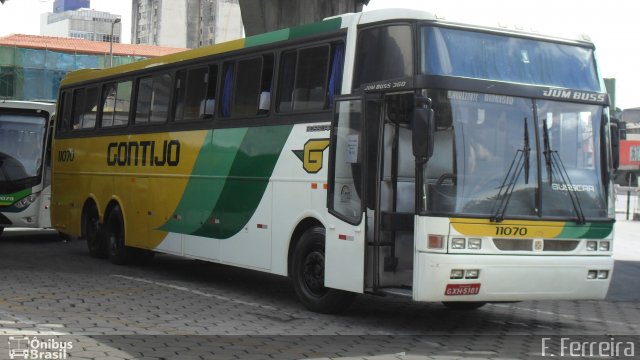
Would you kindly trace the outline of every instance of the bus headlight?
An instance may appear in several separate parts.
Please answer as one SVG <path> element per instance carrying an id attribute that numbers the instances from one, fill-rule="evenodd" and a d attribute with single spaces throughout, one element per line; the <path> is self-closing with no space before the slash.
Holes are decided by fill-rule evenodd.
<path id="1" fill-rule="evenodd" d="M 466 247 L 466 239 L 464 238 L 453 238 L 451 244 L 451 248 L 454 249 L 465 249 Z"/>
<path id="2" fill-rule="evenodd" d="M 598 250 L 601 251 L 609 251 L 610 249 L 610 242 L 608 241 L 600 241 Z"/>
<path id="3" fill-rule="evenodd" d="M 596 251 L 598 247 L 598 245 L 597 241 L 587 241 L 586 246 L 586 250 L 589 251 Z"/>
<path id="4" fill-rule="evenodd" d="M 23 209 L 27 207 L 36 200 L 37 196 L 35 194 L 31 194 L 14 203 L 14 206 L 19 209 Z"/>
<path id="5" fill-rule="evenodd" d="M 474 250 L 478 250 L 482 248 L 482 239 L 478 238 L 470 238 L 468 241 L 468 249 Z"/>

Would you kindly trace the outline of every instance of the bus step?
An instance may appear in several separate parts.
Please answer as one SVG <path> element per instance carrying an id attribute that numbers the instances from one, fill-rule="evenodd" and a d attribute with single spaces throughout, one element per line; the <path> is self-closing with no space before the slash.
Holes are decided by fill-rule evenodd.
<path id="1" fill-rule="evenodd" d="M 408 288 L 381 288 L 376 290 L 378 291 L 378 292 L 383 294 L 396 296 L 407 297 L 412 298 L 412 289 Z"/>
<path id="2" fill-rule="evenodd" d="M 394 244 L 394 242 L 388 241 L 384 242 L 368 242 L 367 245 L 369 246 L 380 247 L 389 246 L 393 246 Z"/>

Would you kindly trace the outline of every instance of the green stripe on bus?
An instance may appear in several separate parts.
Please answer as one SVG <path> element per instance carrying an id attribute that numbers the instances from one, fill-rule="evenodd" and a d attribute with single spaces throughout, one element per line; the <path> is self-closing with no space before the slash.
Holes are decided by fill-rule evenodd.
<path id="1" fill-rule="evenodd" d="M 204 225 L 192 235 L 224 239 L 229 238 L 243 229 L 255 212 L 262 199 L 278 159 L 293 127 L 292 125 L 257 127 L 248 129 L 230 171 L 223 190 L 215 207 Z"/>
<path id="2" fill-rule="evenodd" d="M 279 30 L 267 33 L 252 36 L 245 39 L 245 48 L 273 43 L 280 41 L 282 41 L 310 36 L 327 32 L 335 31 L 341 28 L 342 22 L 341 17 L 332 19 L 316 23 L 289 28 Z"/>
<path id="3" fill-rule="evenodd" d="M 186 234 L 190 234 L 198 230 L 210 215 L 224 187 L 226 178 L 229 173 L 235 159 L 238 149 L 237 145 L 241 143 L 247 132 L 247 128 L 238 128 L 234 129 L 222 129 L 209 132 L 197 158 L 189 181 L 179 204 L 174 213 L 181 216 L 177 218 L 171 217 L 159 230 Z"/>
<path id="4" fill-rule="evenodd" d="M 558 238 L 597 239 L 602 239 L 610 235 L 613 229 L 613 223 L 587 223 L 587 224 L 579 226 L 566 225 L 562 231 L 557 237 Z"/>
<path id="5" fill-rule="evenodd" d="M 215 130 L 208 135 L 195 163 L 191 176 L 181 200 L 173 214 L 181 216 L 172 216 L 159 230 L 170 232 L 222 239 L 231 237 L 243 228 L 256 210 L 263 196 L 274 168 L 293 126 L 289 125 Z"/>
<path id="6" fill-rule="evenodd" d="M 6 206 L 11 205 L 17 201 L 27 196 L 32 194 L 32 188 L 28 188 L 14 193 L 8 194 L 0 194 L 0 206 Z"/>
<path id="7" fill-rule="evenodd" d="M 252 36 L 245 39 L 245 48 L 272 43 L 279 41 L 289 40 L 290 29 L 282 29 L 275 31 L 271 32 Z"/>

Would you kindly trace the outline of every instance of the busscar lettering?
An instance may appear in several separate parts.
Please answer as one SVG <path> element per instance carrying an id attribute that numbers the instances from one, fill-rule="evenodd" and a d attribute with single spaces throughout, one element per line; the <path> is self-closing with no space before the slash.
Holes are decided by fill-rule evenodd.
<path id="1" fill-rule="evenodd" d="M 107 166 L 178 166 L 180 159 L 180 142 L 177 140 L 165 140 L 160 144 L 156 145 L 156 141 L 146 141 L 112 142 L 107 145 Z"/>

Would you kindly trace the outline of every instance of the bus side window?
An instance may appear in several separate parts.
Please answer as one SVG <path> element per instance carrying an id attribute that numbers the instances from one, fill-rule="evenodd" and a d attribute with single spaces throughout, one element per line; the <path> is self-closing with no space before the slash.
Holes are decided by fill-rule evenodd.
<path id="1" fill-rule="evenodd" d="M 262 72 L 260 90 L 258 104 L 258 110 L 257 114 L 260 115 L 268 114 L 270 110 L 271 99 L 272 85 L 274 65 L 274 57 L 272 54 L 268 54 L 263 57 Z"/>
<path id="2" fill-rule="evenodd" d="M 316 110 L 324 108 L 325 104 L 327 71 L 329 62 L 329 46 L 321 46 L 312 48 L 300 50 L 298 60 L 296 75 L 296 84 L 293 93 L 293 110 Z"/>
<path id="3" fill-rule="evenodd" d="M 117 88 L 115 83 L 105 84 L 103 92 L 102 111 L 100 126 L 104 128 L 113 126 L 113 118 L 115 110 L 115 104 L 116 92 Z"/>
<path id="4" fill-rule="evenodd" d="M 99 90 L 98 92 L 98 87 L 93 87 L 86 89 L 78 89 L 74 91 L 73 108 L 74 108 L 73 115 L 73 130 L 82 129 L 87 129 L 94 128 L 97 114 L 98 98 Z"/>
<path id="5" fill-rule="evenodd" d="M 60 108 L 59 113 L 60 114 L 57 118 L 57 131 L 61 132 L 65 132 L 69 130 L 72 110 L 70 91 L 63 91 L 61 94 Z"/>
<path id="6" fill-rule="evenodd" d="M 225 117 L 229 117 L 231 114 L 231 109 L 233 89 L 234 79 L 234 72 L 235 64 L 232 62 L 226 62 L 223 67 L 223 77 L 221 81 L 221 90 L 222 92 L 221 97 L 220 116 Z"/>
<path id="7" fill-rule="evenodd" d="M 238 69 L 236 73 L 235 89 L 232 108 L 231 112 L 233 116 L 249 116 L 256 115 L 258 104 L 260 88 L 260 83 L 262 71 L 262 57 L 238 61 Z"/>
<path id="8" fill-rule="evenodd" d="M 113 121 L 113 126 L 120 126 L 127 125 L 129 121 L 129 114 L 131 103 L 132 81 L 126 81 L 118 83 L 117 88 L 116 98 L 115 105 L 115 111 Z"/>
<path id="9" fill-rule="evenodd" d="M 293 92 L 295 84 L 295 72 L 297 60 L 297 51 L 289 51 L 282 53 L 280 63 L 279 84 L 277 108 L 278 112 L 287 112 L 292 110 L 293 101 Z"/>
<path id="10" fill-rule="evenodd" d="M 326 45 L 303 49 L 296 51 L 291 51 L 283 53 L 281 62 L 279 98 L 278 101 L 278 110 L 282 112 L 301 110 L 317 110 L 325 108 L 327 92 L 327 79 L 328 75 L 330 47 Z"/>
<path id="11" fill-rule="evenodd" d="M 171 75 L 166 73 L 140 79 L 138 83 L 135 124 L 161 123 L 165 122 L 169 113 L 169 96 L 172 84 Z"/>
<path id="12" fill-rule="evenodd" d="M 176 92 L 175 121 L 192 120 L 204 119 L 204 107 L 200 104 L 204 104 L 209 78 L 209 71 L 207 67 L 203 67 L 187 70 L 181 70 L 176 73 Z"/>
<path id="13" fill-rule="evenodd" d="M 213 65 L 209 66 L 206 97 L 204 101 L 200 106 L 200 113 L 202 117 L 207 118 L 212 118 L 214 114 L 215 103 L 216 99 L 216 89 L 218 74 L 218 65 Z"/>
<path id="14" fill-rule="evenodd" d="M 132 81 L 123 81 L 125 82 L 113 83 L 105 85 L 103 93 L 102 114 L 101 127 L 123 126 L 128 124 L 129 110 L 130 109 Z"/>

